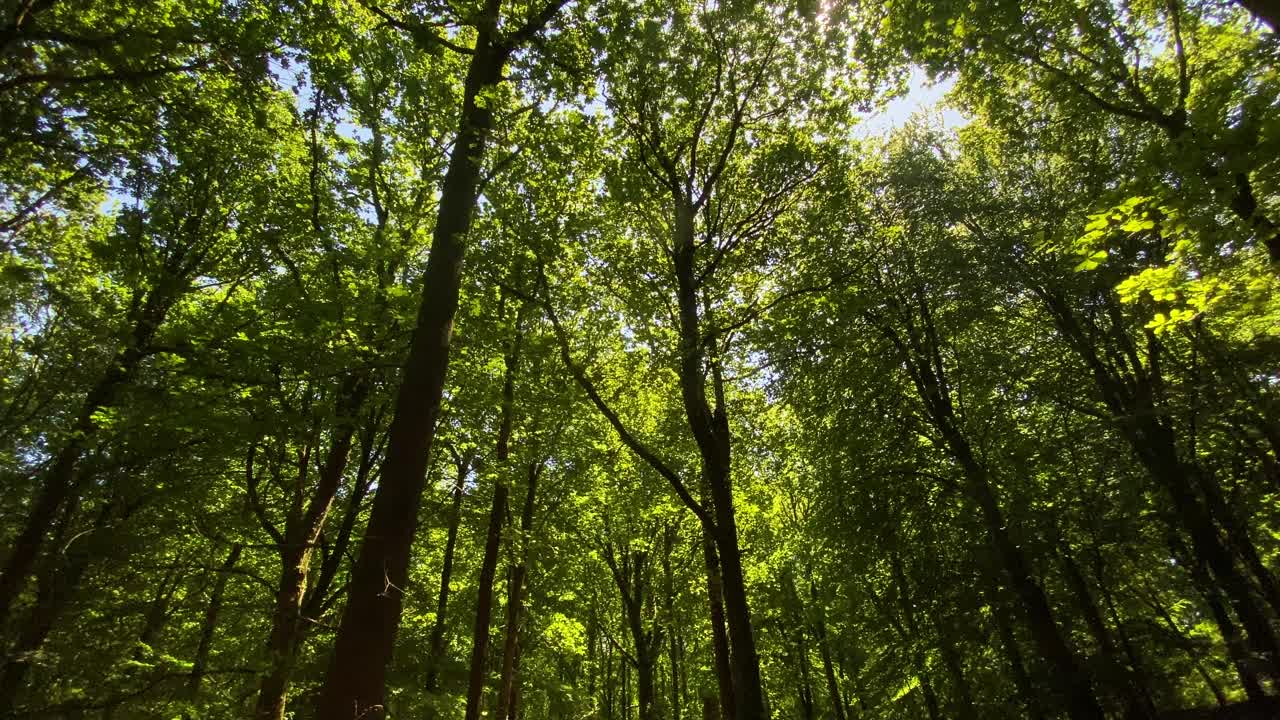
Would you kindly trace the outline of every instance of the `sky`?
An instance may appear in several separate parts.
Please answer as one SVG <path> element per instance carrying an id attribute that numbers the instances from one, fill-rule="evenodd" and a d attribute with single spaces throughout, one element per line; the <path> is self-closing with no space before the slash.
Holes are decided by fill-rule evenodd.
<path id="1" fill-rule="evenodd" d="M 878 112 L 866 116 L 854 130 L 854 135 L 863 138 L 882 136 L 906 123 L 917 112 L 940 112 L 943 126 L 951 130 L 966 124 L 967 120 L 958 110 L 944 107 L 944 97 L 954 86 L 954 80 L 949 78 L 932 85 L 926 73 L 916 68 L 909 77 L 907 94 L 890 102 Z"/>

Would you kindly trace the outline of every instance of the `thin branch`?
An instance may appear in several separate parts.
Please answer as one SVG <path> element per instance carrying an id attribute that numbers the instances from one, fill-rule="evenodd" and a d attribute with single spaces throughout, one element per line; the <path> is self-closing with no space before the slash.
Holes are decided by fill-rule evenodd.
<path id="1" fill-rule="evenodd" d="M 540 32 L 569 0 L 551 0 L 540 12 L 530 18 L 520 27 L 499 44 L 509 53 L 532 39 L 534 35 Z"/>
<path id="2" fill-rule="evenodd" d="M 543 268 L 539 265 L 539 283 L 542 289 L 542 298 L 535 300 L 543 309 L 552 326 L 559 346 L 562 359 L 570 373 L 597 409 L 608 421 L 624 444 L 668 481 L 683 503 L 709 528 L 715 528 L 714 522 L 705 508 L 692 497 L 678 474 L 630 431 L 615 411 L 607 404 L 581 366 L 573 361 L 567 335 L 554 310 Z"/>
<path id="3" fill-rule="evenodd" d="M 474 49 L 456 44 L 440 36 L 427 25 L 419 23 L 408 22 L 394 17 L 373 3 L 365 0 L 358 0 L 362 6 L 382 19 L 387 25 L 407 33 L 422 50 L 430 52 L 437 46 L 446 48 L 463 55 L 474 55 Z"/>
<path id="4" fill-rule="evenodd" d="M 254 460 L 258 444 L 254 443 L 250 445 L 245 462 L 246 488 L 251 508 L 263 528 L 279 547 L 284 545 L 285 539 L 283 535 L 267 516 L 258 492 L 259 477 L 254 473 Z"/>

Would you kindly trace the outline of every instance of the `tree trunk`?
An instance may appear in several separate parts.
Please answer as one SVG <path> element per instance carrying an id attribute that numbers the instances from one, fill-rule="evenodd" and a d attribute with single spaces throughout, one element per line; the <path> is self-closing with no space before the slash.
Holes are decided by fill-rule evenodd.
<path id="1" fill-rule="evenodd" d="M 457 476 L 452 492 L 452 503 L 448 520 L 447 536 L 443 559 L 435 619 L 431 636 L 425 687 L 428 692 L 433 692 L 437 689 L 440 663 L 444 652 L 444 641 L 447 610 L 454 557 L 464 495 L 464 482 L 470 468 L 470 459 L 458 458 L 456 465 Z"/>
<path id="2" fill-rule="evenodd" d="M 707 399 L 705 341 L 699 319 L 699 287 L 695 261 L 694 207 L 688 196 L 678 193 L 674 195 L 673 262 L 676 279 L 680 335 L 680 383 L 685 414 L 701 456 L 701 474 L 711 494 L 715 542 L 719 555 L 725 616 L 731 648 L 730 659 L 737 720 L 766 720 L 767 716 L 738 542 L 731 476 L 731 442 L 726 412 L 721 395 L 723 388 L 717 372 L 713 372 L 717 401 L 714 410 Z"/>
<path id="3" fill-rule="evenodd" d="M 1272 33 L 1280 32 L 1280 3 L 1275 0 L 1238 0 L 1239 4 L 1268 26 Z"/>
<path id="4" fill-rule="evenodd" d="M 521 336 L 521 312 L 517 312 L 513 333 L 504 354 L 504 380 L 501 398 L 499 428 L 494 455 L 498 467 L 497 482 L 491 508 L 484 555 L 479 578 L 477 608 L 473 633 L 473 642 L 465 720 L 479 720 L 485 684 L 493 600 L 493 586 L 502 540 L 502 526 L 507 513 L 507 501 L 509 489 L 505 476 L 509 469 L 510 452 L 509 447 L 514 420 L 515 379 L 518 367 Z M 505 318 L 506 294 L 500 298 L 499 316 Z"/>
<path id="5" fill-rule="evenodd" d="M 24 688 L 33 660 L 52 630 L 55 622 L 75 594 L 84 575 L 96 553 L 87 546 L 105 528 L 115 512 L 115 503 L 109 502 L 103 505 L 89 533 L 71 538 L 70 544 L 46 559 L 46 569 L 39 578 L 35 601 L 20 629 L 16 643 L 10 651 L 8 660 L 0 671 L 0 717 L 10 717 L 13 713 L 19 692 Z M 53 534 L 60 544 L 67 535 L 67 528 L 78 507 L 78 498 L 73 498 L 70 505 L 65 506 Z"/>
<path id="6" fill-rule="evenodd" d="M 1229 657 L 1235 669 L 1248 698 L 1254 702 L 1265 698 L 1261 679 L 1256 671 L 1245 640 L 1240 634 L 1228 612 L 1219 587 L 1214 583 L 1202 559 L 1189 557 L 1181 540 L 1176 534 L 1170 534 L 1169 543 L 1174 557 L 1188 565 L 1196 585 L 1210 610 L 1211 615 L 1218 627 Z M 1163 617 L 1176 629 L 1176 623 L 1160 607 Z"/>
<path id="7" fill-rule="evenodd" d="M 975 495 L 982 512 L 989 538 L 1021 603 L 1038 650 L 1052 668 L 1052 683 L 1060 700 L 1073 720 L 1101 720 L 1104 716 L 1095 696 L 1088 674 L 1079 663 L 1062 634 L 1043 590 L 1031 574 L 1029 564 L 1021 548 L 1010 538 L 1004 518 L 985 474 L 972 458 L 968 455 L 967 469 L 971 491 Z"/>
<path id="8" fill-rule="evenodd" d="M 914 605 L 910 595 L 910 589 L 898 552 L 892 552 L 890 556 L 891 570 L 896 592 L 899 609 L 906 624 L 905 628 L 895 620 L 891 619 L 904 645 L 910 648 L 911 659 L 916 671 L 924 703 L 930 720 L 941 720 L 942 715 L 939 702 L 931 680 L 924 655 L 920 648 L 923 643 L 923 637 L 915 616 Z"/>
<path id="9" fill-rule="evenodd" d="M 1250 644 L 1266 661 L 1268 673 L 1280 679 L 1280 645 L 1247 580 L 1236 566 L 1233 555 L 1224 544 L 1209 512 L 1202 503 L 1197 492 L 1199 468 L 1193 463 L 1180 460 L 1177 436 L 1164 417 L 1167 412 L 1157 404 L 1159 380 L 1158 347 L 1150 335 L 1147 348 L 1149 370 L 1130 377 L 1103 361 L 1094 338 L 1083 326 L 1071 304 L 1061 295 L 1042 286 L 1034 286 L 1034 290 L 1047 307 L 1059 331 L 1090 371 L 1095 387 L 1134 454 L 1156 483 L 1168 493 L 1176 518 L 1191 539 L 1191 548 L 1197 560 L 1192 565 L 1203 562 L 1216 585 L 1222 589 L 1244 627 Z M 1116 330 L 1106 341 L 1124 344 L 1117 351 L 1128 357 L 1138 358 L 1137 348 L 1123 328 L 1115 300 L 1109 297 L 1109 309 Z"/>
<path id="10" fill-rule="evenodd" d="M 815 632 L 823 665 L 829 700 L 835 720 L 846 720 L 845 706 L 841 695 L 833 662 L 825 620 L 825 609 L 819 598 L 815 582 L 810 575 L 809 581 L 810 597 L 815 620 Z"/>
<path id="11" fill-rule="evenodd" d="M 486 0 L 478 20 L 478 32 L 464 84 L 458 127 L 442 187 L 431 249 L 424 274 L 422 296 L 391 424 L 387 452 L 328 671 L 319 698 L 317 720 L 374 720 L 385 715 L 385 675 L 392 656 L 408 574 L 409 556 L 417 526 L 417 517 L 447 373 L 452 323 L 458 304 L 466 235 L 471 226 L 480 180 L 480 165 L 493 125 L 493 103 L 476 100 L 503 81 L 503 68 L 512 49 L 501 43 L 498 29 L 501 0 Z M 522 30 L 540 30 L 540 25 L 526 25 Z"/>
<path id="12" fill-rule="evenodd" d="M 158 288 L 146 292 L 137 307 L 136 319 L 126 345 L 115 353 L 104 373 L 87 395 L 69 435 L 70 440 L 56 455 L 41 479 L 39 487 L 21 531 L 14 540 L 0 576 L 0 633 L 7 626 L 14 601 L 22 590 L 43 548 L 48 530 L 55 525 L 59 510 L 77 498 L 76 470 L 82 455 L 98 428 L 97 413 L 113 404 L 122 390 L 131 382 L 147 353 L 174 300 L 170 293 Z"/>
<path id="13" fill-rule="evenodd" d="M 1059 627 L 1043 590 L 1032 574 L 1030 565 L 1022 549 L 1011 537 L 987 468 L 979 463 L 956 417 L 937 332 L 924 287 L 912 279 L 915 284 L 908 295 L 889 294 L 890 313 L 903 326 L 900 330 L 874 314 L 867 317 L 895 347 L 913 382 L 929 419 L 941 437 L 942 445 L 963 471 L 968 496 L 978 507 L 992 548 L 1021 603 L 1039 653 L 1050 665 L 1052 686 L 1072 720 L 1102 720 L 1104 715 L 1095 695 L 1090 677 L 1075 656 Z"/>
<path id="14" fill-rule="evenodd" d="M 961 655 L 951 637 L 950 630 L 942 624 L 946 621 L 939 619 L 934 623 L 938 634 L 939 650 L 950 678 L 954 694 L 955 717 L 961 720 L 974 720 L 978 717 L 974 703 L 971 686 L 965 674 Z"/>
<path id="15" fill-rule="evenodd" d="M 1006 659 L 1009 664 L 1019 698 L 1027 715 L 1028 720 L 1045 720 L 1045 716 L 1040 704 L 1029 674 L 1024 663 L 1013 626 L 1009 610 L 998 587 L 987 590 L 988 602 L 991 608 Z"/>
<path id="16" fill-rule="evenodd" d="M 193 701 L 198 698 L 203 679 L 208 669 L 208 662 L 228 580 L 240 558 L 243 548 L 241 544 L 234 544 L 226 559 L 219 568 L 205 612 L 201 627 L 198 645 L 186 686 L 187 696 Z"/>
<path id="17" fill-rule="evenodd" d="M 678 526 L 674 524 L 667 524 L 664 529 L 663 557 L 662 563 L 665 585 L 665 612 L 668 631 L 668 660 L 670 667 L 670 688 L 671 716 L 672 720 L 681 720 L 681 701 L 679 664 L 679 628 L 675 611 L 675 585 L 671 559 Z"/>
<path id="18" fill-rule="evenodd" d="M 284 720 L 289 687 L 299 645 L 305 632 L 302 626 L 302 616 L 312 556 L 345 473 L 357 425 L 356 417 L 368 396 L 370 387 L 367 379 L 351 374 L 341 384 L 336 405 L 337 420 L 333 432 L 333 439 L 305 514 L 292 514 L 287 523 L 283 542 L 279 546 L 281 569 L 267 646 L 269 662 L 268 670 L 261 682 L 254 716 L 259 720 Z M 297 497 L 301 498 L 306 472 L 299 468 Z"/>
<path id="19" fill-rule="evenodd" d="M 732 671 L 730 666 L 728 637 L 725 625 L 722 589 L 719 560 L 714 541 L 705 524 L 702 528 L 702 545 L 707 578 L 707 587 L 712 634 L 712 640 L 718 691 L 718 713 L 721 720 L 736 720 Z"/>
<path id="20" fill-rule="evenodd" d="M 541 466 L 540 462 L 529 466 L 527 491 L 521 517 L 519 561 L 512 571 L 508 591 L 506 627 L 502 668 L 495 713 L 491 720 L 509 720 L 515 699 L 516 689 L 516 676 L 520 647 L 519 639 L 523 620 L 523 591 L 527 570 L 529 541 L 532 529 L 537 484 Z"/>
<path id="21" fill-rule="evenodd" d="M 465 720 L 477 720 L 480 716 L 487 667 L 493 597 L 493 586 L 501 541 L 502 527 L 508 493 L 506 482 L 498 481 L 491 507 L 485 549 L 479 577 L 477 607 L 474 626 Z"/>

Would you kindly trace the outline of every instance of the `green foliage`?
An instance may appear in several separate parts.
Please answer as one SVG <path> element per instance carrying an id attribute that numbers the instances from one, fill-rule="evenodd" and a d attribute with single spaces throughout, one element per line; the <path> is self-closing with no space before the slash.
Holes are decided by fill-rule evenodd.
<path id="1" fill-rule="evenodd" d="M 1280 620 L 1280 271 L 1280 89 L 1275 40 L 1235 2 L 893 0 L 888 3 L 616 1 L 565 3 L 543 31 L 524 38 L 517 29 L 549 7 L 537 2 L 478 3 L 330 1 L 36 2 L 0 8 L 0 415 L 0 545 L 8 563 L 44 500 L 57 495 L 0 624 L 0 716 L 247 718 L 273 669 L 287 669 L 284 717 L 312 716 L 400 403 L 420 401 L 405 363 L 452 154 L 475 158 L 482 177 L 450 336 L 448 373 L 386 692 L 389 717 L 463 715 L 490 504 L 507 488 L 482 706 L 493 716 L 508 623 L 518 630 L 517 717 L 627 720 L 640 704 L 641 648 L 654 675 L 649 720 L 690 718 L 714 709 L 719 686 L 710 609 L 706 531 L 691 504 L 721 524 L 706 481 L 723 461 L 767 707 L 776 718 L 1069 717 L 1027 589 L 1041 592 L 1051 620 L 1108 718 L 1245 701 L 1252 674 L 1271 695 L 1280 663 L 1265 642 Z M 916 118 L 886 137 L 851 140 L 858 114 L 885 106 L 918 70 L 956 83 L 949 99 L 969 120 L 955 131 Z M 472 45 L 486 21 L 519 46 L 474 102 L 495 115 L 486 152 L 455 146 Z M 513 337 L 520 336 L 506 461 L 497 449 Z M 526 571 L 519 617 L 507 603 L 518 567 Z M 531 529 L 520 530 L 522 503 L 536 471 Z M 1029 583 L 1019 585 L 1009 546 L 1023 559 Z"/>

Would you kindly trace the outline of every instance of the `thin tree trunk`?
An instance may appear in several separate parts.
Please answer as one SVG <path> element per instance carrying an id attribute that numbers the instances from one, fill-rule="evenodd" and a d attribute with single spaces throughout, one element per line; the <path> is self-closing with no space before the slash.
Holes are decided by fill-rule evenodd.
<path id="1" fill-rule="evenodd" d="M 841 695 L 832 657 L 825 619 L 825 609 L 818 595 L 816 584 L 810 574 L 809 583 L 811 604 L 814 617 L 816 636 L 824 671 L 829 700 L 835 720 L 846 720 L 845 706 Z"/>
<path id="2" fill-rule="evenodd" d="M 463 101 L 456 135 L 441 190 L 431 248 L 424 274 L 421 301 L 396 401 L 382 473 L 348 593 L 348 599 L 318 703 L 317 720 L 374 720 L 385 715 L 385 679 L 398 628 L 421 497 L 447 373 L 452 323 L 458 305 L 466 237 L 471 225 L 480 183 L 480 165 L 492 131 L 494 103 L 476 100 L 503 81 L 503 69 L 515 45 L 526 41 L 552 18 L 562 3 L 552 2 L 540 14 L 502 39 L 499 30 L 501 0 L 486 0 L 477 18 L 477 35 L 463 87 Z"/>
<path id="3" fill-rule="evenodd" d="M 39 488 L 20 532 L 14 540 L 0 575 L 0 632 L 7 627 L 14 600 L 23 589 L 44 546 L 48 530 L 54 526 L 60 509 L 77 499 L 76 470 L 82 455 L 98 429 L 97 415 L 99 411 L 114 404 L 119 394 L 134 377 L 173 301 L 169 293 L 156 289 L 147 292 L 139 302 L 137 316 L 127 343 L 113 357 L 107 369 L 87 395 L 69 435 L 70 440 L 57 454 L 40 480 Z"/>
<path id="4" fill-rule="evenodd" d="M 730 666 L 728 637 L 724 619 L 724 612 L 719 560 L 714 541 L 709 531 L 704 525 L 702 529 L 702 546 L 706 570 L 708 598 L 712 633 L 712 640 L 718 690 L 718 714 L 721 720 L 736 720 L 732 672 Z"/>
<path id="5" fill-rule="evenodd" d="M 1227 705 L 1228 701 L 1221 687 L 1206 671 L 1196 650 L 1196 644 L 1189 639 L 1171 616 L 1166 608 L 1160 602 L 1158 596 L 1153 594 L 1144 598 L 1146 603 L 1165 624 L 1170 632 L 1179 639 L 1187 649 L 1195 668 L 1214 696 L 1219 706 Z"/>
<path id="6" fill-rule="evenodd" d="M 998 587 L 987 590 L 988 602 L 992 610 L 1004 653 L 1010 669 L 1021 702 L 1029 720 L 1045 720 L 1045 714 L 1041 707 L 1029 674 L 1026 668 L 1013 626 L 1008 608 Z"/>
<path id="7" fill-rule="evenodd" d="M 267 645 L 269 668 L 261 682 L 254 716 L 259 720 L 284 720 L 289 687 L 298 649 L 303 635 L 302 616 L 312 556 L 345 473 L 356 430 L 356 417 L 369 394 L 370 386 L 367 379 L 352 374 L 347 376 L 341 385 L 336 405 L 337 418 L 333 439 L 305 514 L 298 513 L 290 517 L 280 546 L 281 570 Z M 300 467 L 297 480 L 299 504 L 306 475 L 305 468 Z"/>
<path id="8" fill-rule="evenodd" d="M 956 646 L 952 640 L 949 629 L 943 626 L 945 620 L 939 619 L 934 623 L 938 634 L 939 650 L 950 678 L 955 697 L 955 716 L 961 720 L 974 720 L 978 717 L 974 703 L 972 690 L 964 670 L 962 659 Z"/>
<path id="9" fill-rule="evenodd" d="M 542 465 L 534 462 L 529 468 L 527 490 L 521 517 L 520 558 L 511 575 L 507 604 L 507 623 L 502 666 L 495 714 L 491 720 L 509 720 L 515 700 L 517 667 L 520 650 L 520 634 L 523 621 L 523 590 L 527 572 L 528 550 L 532 528 L 538 479 Z"/>
<path id="10" fill-rule="evenodd" d="M 931 422 L 939 433 L 945 449 L 963 470 L 967 493 L 980 510 L 989 541 L 1023 609 L 1039 653 L 1052 667 L 1050 680 L 1059 700 L 1073 720 L 1102 720 L 1104 715 L 1095 695 L 1091 680 L 1065 639 L 1042 588 L 1033 576 L 1024 551 L 1011 537 L 988 470 L 977 459 L 957 420 L 931 308 L 923 286 L 913 279 L 915 285 L 907 296 L 889 293 L 890 309 L 884 313 L 894 315 L 903 327 L 895 328 L 878 315 L 870 314 L 868 318 L 894 346 L 909 373 Z"/>
<path id="11" fill-rule="evenodd" d="M 1006 524 L 985 474 L 970 457 L 969 461 L 970 485 L 982 509 L 987 531 L 1026 614 L 1033 638 L 1041 655 L 1051 664 L 1053 671 L 1052 681 L 1057 693 L 1073 720 L 1101 720 L 1104 716 L 1094 694 L 1092 683 L 1062 634 L 1043 590 L 1031 574 L 1029 564 L 1022 550 L 1009 536 Z"/>
<path id="12" fill-rule="evenodd" d="M 448 520 L 447 536 L 443 559 L 435 619 L 431 636 L 425 687 L 428 692 L 433 692 L 437 689 L 440 663 L 444 653 L 444 642 L 446 623 L 446 618 L 454 558 L 463 500 L 465 479 L 470 469 L 470 459 L 458 458 L 455 465 L 457 473 L 456 481 L 452 490 L 452 503 Z"/>
<path id="13" fill-rule="evenodd" d="M 493 585 L 501 542 L 502 528 L 508 493 L 506 482 L 498 481 L 491 507 L 484 554 L 479 578 L 477 608 L 473 631 L 473 638 L 465 716 L 466 720 L 477 720 L 480 714 L 485 682 L 492 615 Z"/>
<path id="14" fill-rule="evenodd" d="M 668 631 L 668 660 L 670 667 L 670 691 L 672 714 L 672 720 L 681 720 L 681 701 L 678 645 L 679 641 L 679 628 L 675 611 L 675 586 L 671 558 L 677 531 L 677 525 L 667 524 L 664 529 L 663 557 L 662 563 L 665 585 L 665 612 Z"/>
<path id="15" fill-rule="evenodd" d="M 1280 588 L 1274 576 L 1265 565 L 1248 531 L 1235 512 L 1227 503 L 1219 483 L 1206 472 L 1199 472 L 1195 474 L 1198 486 L 1206 500 L 1206 509 L 1225 531 L 1229 542 L 1254 578 L 1273 614 L 1280 617 Z"/>
<path id="16" fill-rule="evenodd" d="M 1158 360 L 1159 346 L 1149 335 L 1147 355 L 1149 368 L 1131 379 L 1104 361 L 1092 336 L 1084 328 L 1074 309 L 1064 297 L 1042 286 L 1035 286 L 1034 290 L 1047 307 L 1059 331 L 1091 372 L 1095 387 L 1135 455 L 1157 484 L 1167 492 L 1178 522 L 1188 534 L 1197 563 L 1203 562 L 1230 603 L 1244 627 L 1250 645 L 1266 659 L 1269 673 L 1280 679 L 1280 644 L 1248 581 L 1237 568 L 1232 554 L 1222 541 L 1209 512 L 1198 497 L 1196 476 L 1202 469 L 1180 459 L 1177 438 L 1157 403 L 1160 381 Z M 1126 357 L 1139 358 L 1135 343 L 1126 335 L 1113 333 Z M 1123 332 L 1115 300 L 1109 306 L 1113 323 Z M 1138 367 L 1143 364 L 1135 360 L 1130 363 Z"/>
<path id="17" fill-rule="evenodd" d="M 16 705 L 18 695 L 25 685 L 33 660 L 52 630 L 56 621 L 76 593 L 82 578 L 95 554 L 87 545 L 106 527 L 115 511 L 115 504 L 107 501 L 99 512 L 90 531 L 74 538 L 69 544 L 47 558 L 45 563 L 46 569 L 39 578 L 35 601 L 19 631 L 17 641 L 9 654 L 9 659 L 0 670 L 0 717 L 10 717 Z M 53 534 L 59 544 L 67 535 L 67 529 L 78 508 L 78 498 L 73 498 L 70 505 L 65 506 Z"/>
<path id="18" fill-rule="evenodd" d="M 203 680 L 208 668 L 208 663 L 228 581 L 242 553 L 243 545 L 234 544 L 218 571 L 203 618 L 197 649 L 187 681 L 186 690 L 188 698 L 194 701 L 198 698 Z"/>
<path id="19" fill-rule="evenodd" d="M 890 619 L 894 624 L 904 645 L 910 648 L 912 662 L 915 667 L 929 720 L 941 720 L 940 704 L 932 684 L 923 653 L 920 648 L 924 639 L 916 619 L 907 579 L 899 556 L 896 551 L 890 554 L 891 570 L 895 586 L 899 609 L 906 624 L 905 628 L 895 620 Z"/>
<path id="20" fill-rule="evenodd" d="M 1189 564 L 1196 585 L 1210 610 L 1211 615 L 1218 627 L 1229 656 L 1248 698 L 1252 701 L 1259 701 L 1265 698 L 1261 679 L 1256 672 L 1245 641 L 1241 636 L 1229 614 L 1218 586 L 1214 584 L 1202 559 L 1188 558 L 1180 538 L 1171 534 L 1170 546 L 1174 556 Z M 1159 608 L 1171 627 L 1177 628 L 1164 610 Z"/>
<path id="21" fill-rule="evenodd" d="M 509 470 L 509 447 L 514 420 L 515 381 L 520 352 L 522 312 L 517 312 L 512 337 L 504 354 L 505 365 L 498 436 L 496 442 L 495 456 L 498 468 L 497 482 L 490 513 L 485 549 L 479 578 L 477 608 L 473 633 L 473 642 L 465 716 L 465 720 L 478 720 L 483 700 L 492 614 L 493 586 L 502 540 L 502 527 L 507 511 L 508 484 L 504 476 Z M 505 293 L 500 301 L 499 316 L 505 318 Z"/>

